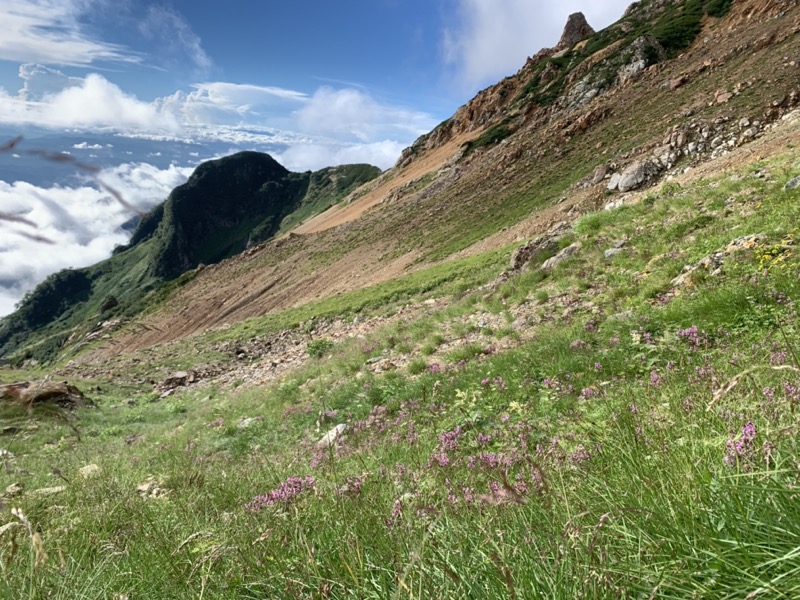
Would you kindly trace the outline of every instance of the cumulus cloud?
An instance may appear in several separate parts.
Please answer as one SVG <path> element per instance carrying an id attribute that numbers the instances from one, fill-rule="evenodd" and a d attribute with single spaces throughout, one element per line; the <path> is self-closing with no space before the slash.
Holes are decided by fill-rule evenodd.
<path id="1" fill-rule="evenodd" d="M 430 130 L 437 123 L 430 115 L 412 109 L 381 103 L 363 91 L 351 88 L 336 90 L 326 86 L 317 90 L 307 103 L 294 114 L 299 129 L 307 133 L 337 136 L 341 139 L 349 139 L 362 143 L 369 143 L 396 136 L 406 139 L 412 139 Z"/>
<path id="2" fill-rule="evenodd" d="M 0 204 L 5 212 L 27 219 L 39 226 L 35 230 L 22 224 L 0 223 L 0 316 L 12 312 L 15 304 L 28 291 L 50 274 L 64 268 L 77 268 L 93 264 L 108 257 L 115 246 L 127 242 L 129 235 L 119 227 L 133 215 L 105 192 L 90 185 L 72 188 L 58 186 L 46 189 L 23 182 L 7 183 L 0 180 Z M 145 164 L 125 164 L 102 172 L 100 178 L 120 192 L 131 204 L 145 210 L 164 200 L 173 188 L 185 182 L 193 169 L 171 166 L 164 170 Z M 24 232 L 40 235 L 56 242 L 56 246 L 48 246 L 25 237 Z"/>
<path id="3" fill-rule="evenodd" d="M 69 87 L 81 85 L 82 79 L 74 77 L 69 77 L 60 71 L 38 64 L 24 64 L 19 66 L 18 75 L 23 81 L 23 85 L 18 94 L 20 99 L 31 101 L 40 101 L 46 96 L 58 93 Z"/>
<path id="4" fill-rule="evenodd" d="M 156 100 L 155 104 L 160 111 L 172 114 L 185 123 L 221 123 L 229 124 L 234 121 L 262 119 L 273 117 L 276 113 L 284 116 L 307 99 L 307 95 L 301 92 L 282 88 L 223 82 L 207 82 L 192 85 L 194 91 L 187 93 L 183 91 Z"/>
<path id="5" fill-rule="evenodd" d="M 159 111 L 155 105 L 140 100 L 122 90 L 99 74 L 91 73 L 84 78 L 73 78 L 59 77 L 60 72 L 50 69 L 37 69 L 27 64 L 24 73 L 28 76 L 20 93 L 14 96 L 0 89 L 0 123 L 14 126 L 31 125 L 50 128 L 70 128 L 75 127 L 121 129 L 145 129 L 149 131 L 175 131 L 177 124 L 172 115 Z M 56 86 L 57 82 L 64 84 L 59 90 Z M 49 81 L 48 85 L 41 84 L 42 79 Z M 34 101 L 28 98 L 33 95 L 38 96 Z"/>
<path id="6" fill-rule="evenodd" d="M 4 31 L 0 39 L 0 59 L 22 63 L 41 63 L 78 66 L 85 66 L 100 61 L 131 63 L 141 62 L 141 57 L 121 46 L 92 39 L 82 29 L 78 17 L 93 8 L 93 0 L 3 0 L 0 4 L 0 20 Z"/>
<path id="7" fill-rule="evenodd" d="M 621 17 L 630 0 L 567 0 L 560 2 L 550 2 L 546 0 L 454 0 L 456 4 L 452 19 L 443 32 L 443 49 L 445 63 L 454 69 L 456 78 L 461 86 L 470 89 L 489 84 L 517 71 L 524 63 L 527 57 L 536 53 L 539 49 L 556 45 L 569 14 L 580 11 L 585 14 L 590 24 L 598 31 Z"/>

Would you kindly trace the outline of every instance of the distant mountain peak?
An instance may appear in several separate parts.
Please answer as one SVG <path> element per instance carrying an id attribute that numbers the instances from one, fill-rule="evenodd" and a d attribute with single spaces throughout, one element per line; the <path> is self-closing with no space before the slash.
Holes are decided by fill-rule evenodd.
<path id="1" fill-rule="evenodd" d="M 595 33 L 595 30 L 590 26 L 582 12 L 576 12 L 569 16 L 560 40 L 556 47 L 556 50 L 561 50 L 569 48 L 582 40 Z"/>

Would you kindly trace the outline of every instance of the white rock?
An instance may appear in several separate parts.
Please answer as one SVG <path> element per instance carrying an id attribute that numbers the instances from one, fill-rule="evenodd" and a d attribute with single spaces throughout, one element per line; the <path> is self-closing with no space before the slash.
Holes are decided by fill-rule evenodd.
<path id="1" fill-rule="evenodd" d="M 560 251 L 558 254 L 547 260 L 542 264 L 541 269 L 544 270 L 551 270 L 569 258 L 581 248 L 581 244 L 577 242 Z"/>
<path id="2" fill-rule="evenodd" d="M 97 464 L 92 463 L 85 466 L 79 469 L 79 475 L 85 479 L 88 479 L 95 476 L 100 473 L 101 469 Z"/>
<path id="3" fill-rule="evenodd" d="M 339 438 L 343 435 L 347 428 L 347 424 L 342 423 L 337 425 L 323 436 L 317 443 L 317 448 L 327 448 L 334 444 L 338 438 Z"/>

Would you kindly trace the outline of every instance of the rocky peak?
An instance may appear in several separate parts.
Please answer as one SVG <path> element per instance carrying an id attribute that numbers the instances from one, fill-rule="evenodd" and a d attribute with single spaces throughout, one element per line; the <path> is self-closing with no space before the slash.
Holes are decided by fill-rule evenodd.
<path id="1" fill-rule="evenodd" d="M 568 19 L 560 40 L 556 48 L 558 50 L 566 49 L 571 47 L 578 42 L 595 33 L 595 30 L 590 26 L 582 12 L 578 12 L 570 15 Z"/>

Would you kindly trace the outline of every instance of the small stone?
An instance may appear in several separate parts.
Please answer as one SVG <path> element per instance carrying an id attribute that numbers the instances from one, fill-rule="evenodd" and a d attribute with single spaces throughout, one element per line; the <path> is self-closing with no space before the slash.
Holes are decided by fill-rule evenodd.
<path id="1" fill-rule="evenodd" d="M 259 417 L 250 417 L 248 418 L 244 418 L 240 420 L 237 426 L 238 429 L 242 430 L 246 429 L 250 427 L 255 423 L 262 419 Z"/>
<path id="2" fill-rule="evenodd" d="M 608 259 L 612 258 L 622 252 L 622 248 L 610 248 L 604 251 L 604 257 Z"/>
<path id="3" fill-rule="evenodd" d="M 684 75 L 683 75 L 669 82 L 669 90 L 675 90 L 683 86 L 687 82 L 688 78 Z"/>
<path id="4" fill-rule="evenodd" d="M 167 497 L 169 490 L 162 487 L 160 482 L 153 476 L 149 476 L 145 481 L 137 486 L 136 489 L 140 496 L 146 499 L 162 499 Z"/>
<path id="5" fill-rule="evenodd" d="M 512 330 L 517 331 L 527 326 L 527 321 L 523 318 L 518 318 L 512 322 L 511 327 Z"/>
<path id="6" fill-rule="evenodd" d="M 316 444 L 318 448 L 327 448 L 331 446 L 343 435 L 347 428 L 347 424 L 342 423 L 337 425 L 323 436 Z"/>
<path id="7" fill-rule="evenodd" d="M 661 170 L 660 166 L 652 161 L 636 161 L 632 163 L 621 172 L 619 178 L 615 187 L 622 192 L 626 192 L 637 188 L 657 174 Z M 609 189 L 612 189 L 609 185 Z"/>
<path id="8" fill-rule="evenodd" d="M 91 478 L 99 474 L 101 470 L 97 464 L 92 463 L 80 468 L 78 471 L 80 476 L 85 479 Z"/>
<path id="9" fill-rule="evenodd" d="M 14 497 L 22 494 L 23 490 L 23 486 L 20 484 L 15 482 L 6 487 L 5 490 L 4 497 L 9 498 Z"/>
<path id="10" fill-rule="evenodd" d="M 796 189 L 800 187 L 800 176 L 798 176 L 791 179 L 784 187 L 784 191 L 788 191 Z"/>
<path id="11" fill-rule="evenodd" d="M 720 91 L 716 94 L 715 101 L 718 104 L 726 103 L 733 97 L 733 93 Z"/>

